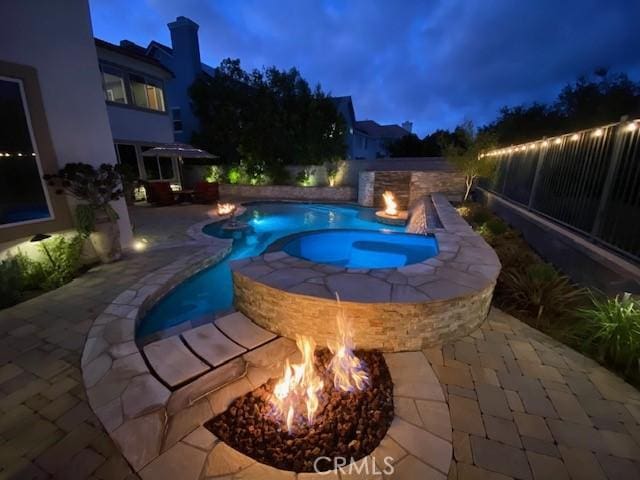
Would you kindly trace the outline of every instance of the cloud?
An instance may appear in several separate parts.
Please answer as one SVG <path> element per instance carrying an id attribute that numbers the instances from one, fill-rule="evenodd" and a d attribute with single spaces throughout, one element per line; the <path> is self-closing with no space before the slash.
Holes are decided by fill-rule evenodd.
<path id="1" fill-rule="evenodd" d="M 136 4 L 126 0 L 90 0 L 95 36 L 114 42 L 127 38 L 145 45 L 153 39 L 168 43 L 169 35 L 165 24 L 183 14 L 200 24 L 200 42 L 203 61 L 216 66 L 225 57 L 240 58 L 247 69 L 275 65 L 281 68 L 298 67 L 311 84 L 321 83 L 324 89 L 338 95 L 352 94 L 358 119 L 372 118 L 384 124 L 412 120 L 419 134 L 443 127 L 448 129 L 466 118 L 481 123 L 492 120 L 502 105 L 552 99 L 563 85 L 601 66 L 630 73 L 636 79 L 640 74 L 640 58 L 637 54 L 640 36 L 636 21 L 640 16 L 640 2 L 629 0 L 582 0 L 519 2 L 508 0 L 409 0 L 394 2 L 363 0 L 268 0 L 222 1 L 188 0 L 184 1 L 150 0 Z"/>

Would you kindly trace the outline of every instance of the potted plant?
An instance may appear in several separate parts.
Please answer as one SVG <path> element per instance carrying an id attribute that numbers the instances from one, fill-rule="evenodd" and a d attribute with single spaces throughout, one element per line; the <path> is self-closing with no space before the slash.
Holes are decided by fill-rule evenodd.
<path id="1" fill-rule="evenodd" d="M 58 194 L 69 194 L 79 201 L 75 211 L 76 224 L 79 232 L 84 238 L 88 238 L 101 261 L 107 263 L 117 260 L 121 257 L 121 250 L 119 228 L 117 222 L 119 217 L 109 202 L 120 199 L 123 195 L 123 178 L 119 167 L 109 164 L 103 164 L 98 167 L 82 163 L 69 163 L 55 175 L 45 175 L 44 178 L 51 186 L 55 187 Z"/>

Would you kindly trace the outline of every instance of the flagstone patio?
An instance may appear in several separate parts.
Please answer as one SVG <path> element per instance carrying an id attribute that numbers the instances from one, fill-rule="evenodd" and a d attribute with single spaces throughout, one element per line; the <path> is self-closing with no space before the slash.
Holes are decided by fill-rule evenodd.
<path id="1" fill-rule="evenodd" d="M 480 329 L 454 343 L 412 354 L 425 358 L 441 384 L 450 417 L 453 457 L 449 479 L 511 478 L 532 479 L 613 479 L 640 478 L 640 393 L 601 366 L 495 308 Z M 117 479 L 137 478 L 88 404 L 79 364 L 84 345 L 94 321 L 114 300 L 148 274 L 201 251 L 207 244 L 184 233 L 188 223 L 182 220 L 173 229 L 171 217 L 185 215 L 180 206 L 167 210 L 136 211 L 134 217 L 143 219 L 136 233 L 154 238 L 154 244 L 163 248 L 129 256 L 121 262 L 96 268 L 62 288 L 0 312 L 0 479 L 79 478 Z M 187 433 L 158 421 L 159 428 L 173 432 L 160 457 L 163 461 L 150 463 L 141 470 L 146 478 L 214 477 L 225 478 L 267 478 L 265 468 L 238 455 L 199 426 L 219 407 L 207 400 L 188 410 L 181 420 L 186 424 L 194 423 Z M 407 445 L 417 430 L 439 431 L 446 436 L 443 426 L 434 423 L 440 407 L 413 393 L 428 386 L 422 380 L 409 386 L 396 383 L 396 415 L 403 430 L 381 446 L 397 458 L 395 478 L 444 478 L 437 470 L 428 470 Z M 124 341 L 114 351 L 115 357 L 125 358 L 137 354 L 135 345 Z M 190 223 L 204 221 L 205 208 L 189 208 Z M 365 478 L 357 475 L 338 474 L 324 478 Z M 147 386 L 141 378 L 130 395 Z M 157 427 L 141 421 L 139 429 Z M 135 401 L 128 413 L 136 417 Z M 228 463 L 238 466 L 229 472 Z M 313 477 L 301 474 L 299 480 Z"/>

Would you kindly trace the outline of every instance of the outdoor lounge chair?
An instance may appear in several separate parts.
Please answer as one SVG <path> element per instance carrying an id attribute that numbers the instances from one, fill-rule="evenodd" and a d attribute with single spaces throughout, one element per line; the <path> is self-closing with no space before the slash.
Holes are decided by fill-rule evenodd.
<path id="1" fill-rule="evenodd" d="M 159 206 L 172 205 L 176 203 L 176 194 L 171 189 L 169 182 L 146 182 L 144 184 L 147 194 L 147 198 L 148 202 Z"/>
<path id="2" fill-rule="evenodd" d="M 219 198 L 219 194 L 218 183 L 213 183 L 202 181 L 198 181 L 195 185 L 193 193 L 193 201 L 196 203 L 212 203 L 216 202 Z"/>

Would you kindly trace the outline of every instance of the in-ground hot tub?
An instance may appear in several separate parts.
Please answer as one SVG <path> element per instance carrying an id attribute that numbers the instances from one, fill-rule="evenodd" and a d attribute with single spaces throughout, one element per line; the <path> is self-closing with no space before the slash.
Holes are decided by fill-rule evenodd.
<path id="1" fill-rule="evenodd" d="M 283 251 L 293 256 L 314 262 L 349 268 L 368 269 L 389 268 L 400 267 L 421 262 L 436 255 L 438 251 L 436 237 L 429 235 L 420 235 L 408 233 L 357 230 L 325 230 L 294 235 L 279 243 Z"/>
<path id="2" fill-rule="evenodd" d="M 342 310 L 349 320 L 355 342 L 359 348 L 389 351 L 418 350 L 462 337 L 477 328 L 485 319 L 489 309 L 496 279 L 500 271 L 500 263 L 494 251 L 460 216 L 443 195 L 433 194 L 432 199 L 442 227 L 427 229 L 428 203 L 425 199 L 412 212 L 407 230 L 422 237 L 424 252 L 412 252 L 427 257 L 421 260 L 407 255 L 414 245 L 408 246 L 407 241 L 412 235 L 362 232 L 312 232 L 277 242 L 265 254 L 231 262 L 236 308 L 267 330 L 292 339 L 301 334 L 311 336 L 319 344 L 324 344 L 335 336 L 334 319 L 338 311 L 336 293 L 340 297 Z M 397 235 L 400 245 L 389 242 Z"/>

